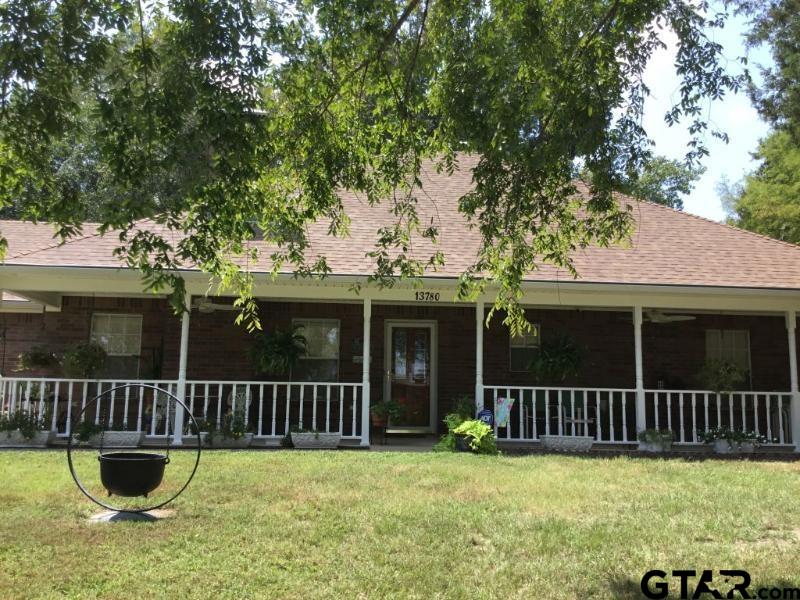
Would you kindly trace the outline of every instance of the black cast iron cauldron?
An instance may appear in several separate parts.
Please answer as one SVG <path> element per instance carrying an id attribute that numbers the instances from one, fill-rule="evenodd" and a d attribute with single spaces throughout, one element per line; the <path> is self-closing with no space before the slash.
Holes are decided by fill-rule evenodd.
<path id="1" fill-rule="evenodd" d="M 169 457 L 161 454 L 128 452 L 109 452 L 99 455 L 101 482 L 110 495 L 127 497 L 146 496 L 151 492 L 158 488 L 162 481 L 166 464 L 169 464 Z"/>
<path id="2" fill-rule="evenodd" d="M 189 485 L 197 471 L 202 446 L 198 423 L 187 405 L 173 393 L 156 385 L 136 382 L 117 386 L 101 392 L 82 407 L 80 411 L 70 419 L 67 442 L 67 457 L 70 473 L 79 490 L 89 499 L 103 508 L 121 513 L 142 513 L 160 508 L 174 501 Z M 193 432 L 190 436 L 196 439 L 196 453 L 191 472 L 181 487 L 169 498 L 149 506 L 129 507 L 115 507 L 93 495 L 83 484 L 77 474 L 73 460 L 73 426 L 80 421 L 85 414 L 91 414 L 90 408 L 95 411 L 95 421 L 103 426 L 100 436 L 98 460 L 100 469 L 100 479 L 109 496 L 114 495 L 122 497 L 146 497 L 161 486 L 165 472 L 165 468 L 170 462 L 170 446 L 175 433 L 173 419 L 171 432 L 168 428 L 170 423 L 169 418 L 165 428 L 164 453 L 127 451 L 104 451 L 105 427 L 111 423 L 108 414 L 100 404 L 102 400 L 111 398 L 113 408 L 113 395 L 118 392 L 135 398 L 137 393 L 128 393 L 132 387 L 151 391 L 167 398 L 166 413 L 171 413 L 170 403 L 181 406 Z M 141 390 L 138 395 L 142 399 Z"/>

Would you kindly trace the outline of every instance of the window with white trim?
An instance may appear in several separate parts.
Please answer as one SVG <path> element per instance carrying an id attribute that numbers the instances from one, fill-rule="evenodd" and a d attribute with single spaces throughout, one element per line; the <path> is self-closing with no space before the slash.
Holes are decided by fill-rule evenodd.
<path id="1" fill-rule="evenodd" d="M 298 333 L 306 339 L 306 355 L 300 359 L 292 374 L 295 381 L 318 381 L 323 382 L 338 381 L 339 369 L 340 335 L 340 324 L 338 320 L 318 319 L 293 319 L 293 325 L 299 328 Z"/>
<path id="2" fill-rule="evenodd" d="M 98 375 L 105 378 L 138 377 L 139 365 L 139 358 L 141 351 L 142 327 L 142 316 L 133 314 L 95 313 L 92 316 L 91 341 L 98 344 L 104 348 L 108 356 L 105 367 Z"/>
<path id="3" fill-rule="evenodd" d="M 732 363 L 747 373 L 751 372 L 750 359 L 750 343 L 748 330 L 734 330 L 706 329 L 706 361 L 723 361 Z"/>
<path id="4" fill-rule="evenodd" d="M 528 371 L 531 363 L 534 359 L 540 347 L 540 326 L 537 324 L 533 324 L 531 331 L 527 332 L 520 336 L 510 336 L 509 361 L 509 370 L 513 372 L 524 372 Z"/>

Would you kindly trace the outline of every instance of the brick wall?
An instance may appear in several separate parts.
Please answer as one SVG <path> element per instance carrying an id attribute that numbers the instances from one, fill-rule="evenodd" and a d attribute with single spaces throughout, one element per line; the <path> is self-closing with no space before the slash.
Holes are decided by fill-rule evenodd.
<path id="1" fill-rule="evenodd" d="M 163 349 L 163 378 L 176 378 L 181 320 L 173 314 L 165 301 L 156 299 L 65 297 L 61 313 L 30 314 L 0 313 L 1 334 L 0 361 L 3 374 L 14 375 L 19 353 L 39 344 L 58 352 L 71 344 L 89 340 L 92 312 L 111 312 L 143 314 L 141 376 L 151 377 L 153 360 Z M 783 317 L 712 315 L 697 315 L 697 320 L 664 324 L 644 323 L 643 330 L 645 385 L 654 388 L 661 379 L 669 387 L 697 387 L 696 374 L 705 360 L 705 328 L 746 329 L 750 331 L 753 387 L 760 390 L 786 390 L 789 385 L 787 341 Z M 370 379 L 375 400 L 383 398 L 384 354 L 384 330 L 386 319 L 430 320 L 438 323 L 438 392 L 440 417 L 448 410 L 457 396 L 474 393 L 475 345 L 475 309 L 468 306 L 396 306 L 373 304 Z M 540 325 L 543 340 L 563 332 L 575 338 L 586 353 L 580 374 L 564 385 L 633 388 L 635 382 L 633 331 L 630 313 L 592 310 L 528 310 L 528 319 Z M 236 312 L 220 311 L 201 313 L 194 311 L 191 318 L 188 371 L 189 379 L 230 380 L 256 379 L 250 361 L 251 335 L 233 323 Z M 362 365 L 353 356 L 362 333 L 362 304 L 261 302 L 261 318 L 265 330 L 290 327 L 292 318 L 310 317 L 340 320 L 340 381 L 361 381 Z M 485 384 L 534 385 L 530 374 L 509 372 L 509 339 L 500 314 L 495 316 L 484 336 L 484 378 Z"/>
<path id="2" fill-rule="evenodd" d="M 178 321 L 170 314 L 166 301 L 146 298 L 122 298 L 78 297 L 67 296 L 63 298 L 61 312 L 49 312 L 41 314 L 13 313 L 0 313 L 0 373 L 12 377 L 18 367 L 19 354 L 35 346 L 42 346 L 55 352 L 63 352 L 68 346 L 89 341 L 91 332 L 91 316 L 93 312 L 135 314 L 142 314 L 142 351 L 140 361 L 140 374 L 145 377 L 152 376 L 153 363 L 166 339 L 165 321 Z M 27 373 L 31 375 L 57 375 L 57 373 Z"/>

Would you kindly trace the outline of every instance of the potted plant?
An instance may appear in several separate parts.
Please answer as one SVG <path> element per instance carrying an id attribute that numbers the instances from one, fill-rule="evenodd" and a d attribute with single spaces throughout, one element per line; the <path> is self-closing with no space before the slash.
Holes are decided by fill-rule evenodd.
<path id="1" fill-rule="evenodd" d="M 59 358 L 55 353 L 42 346 L 33 346 L 30 350 L 20 353 L 18 359 L 18 371 L 27 372 L 35 371 L 47 373 L 52 369 L 59 365 Z"/>
<path id="2" fill-rule="evenodd" d="M 256 336 L 251 353 L 254 369 L 260 375 L 291 378 L 292 371 L 299 361 L 307 352 L 307 345 L 306 338 L 298 332 L 303 328 L 297 325 L 288 330 L 277 329 L 271 333 L 264 333 Z"/>
<path id="3" fill-rule="evenodd" d="M 577 343 L 570 335 L 560 334 L 552 338 L 543 340 L 540 348 L 530 365 L 529 370 L 538 383 L 548 385 L 561 385 L 565 380 L 578 374 L 583 358 L 583 353 Z"/>
<path id="4" fill-rule="evenodd" d="M 200 444 L 203 446 L 210 446 L 209 437 L 213 437 L 213 433 L 216 429 L 216 425 L 213 420 L 207 419 L 196 419 L 197 425 L 197 430 L 194 426 L 194 423 L 190 420 L 185 424 L 184 429 L 185 440 L 191 444 L 196 442 L 198 430 L 200 437 Z"/>
<path id="5" fill-rule="evenodd" d="M 639 450 L 646 452 L 658 453 L 663 452 L 669 452 L 672 446 L 674 435 L 672 431 L 667 429 L 658 430 L 656 429 L 646 429 L 638 433 L 639 446 Z"/>
<path id="6" fill-rule="evenodd" d="M 453 430 L 455 438 L 455 446 L 458 451 L 467 451 L 479 454 L 498 454 L 494 433 L 491 427 L 482 421 L 474 419 L 469 419 L 464 421 Z"/>
<path id="7" fill-rule="evenodd" d="M 752 454 L 760 445 L 767 440 L 754 431 L 737 431 L 735 434 L 735 441 L 739 452 L 747 454 Z"/>
<path id="8" fill-rule="evenodd" d="M 107 354 L 104 348 L 96 343 L 90 342 L 72 346 L 66 350 L 63 356 L 62 363 L 63 370 L 66 376 L 72 378 L 79 378 L 92 379 L 105 365 L 107 358 Z"/>
<path id="9" fill-rule="evenodd" d="M 337 447 L 341 439 L 341 433 L 337 432 L 320 432 L 313 430 L 293 428 L 290 435 L 292 444 L 295 448 L 302 449 L 333 449 Z"/>
<path id="10" fill-rule="evenodd" d="M 734 450 L 735 432 L 728 428 L 723 428 L 719 427 L 710 429 L 704 432 L 701 437 L 706 444 L 712 445 L 713 449 L 716 454 L 729 454 Z"/>
<path id="11" fill-rule="evenodd" d="M 730 361 L 720 360 L 714 360 L 706 362 L 698 374 L 697 377 L 704 389 L 708 389 L 713 391 L 718 394 L 727 394 L 739 388 L 747 380 L 747 373 L 742 369 Z"/>
<path id="12" fill-rule="evenodd" d="M 466 418 L 460 413 L 450 413 L 444 417 L 444 422 L 447 426 L 447 432 L 433 448 L 437 451 L 448 451 L 471 452 L 481 454 L 497 454 L 496 440 L 492 428 L 481 420 Z"/>
<path id="13" fill-rule="evenodd" d="M 393 400 L 385 400 L 372 405 L 370 409 L 370 419 L 373 427 L 387 427 L 390 420 L 400 418 L 403 412 L 403 407 L 397 402 Z"/>
<path id="14" fill-rule="evenodd" d="M 71 434 L 78 444 L 79 445 L 99 445 L 99 436 L 103 429 L 101 425 L 97 424 L 89 418 L 80 422 L 72 429 Z"/>
<path id="15" fill-rule="evenodd" d="M 0 445 L 14 447 L 45 447 L 52 440 L 53 434 L 48 428 L 49 419 L 47 413 L 40 417 L 33 413 L 22 410 L 0 415 Z"/>
<path id="16" fill-rule="evenodd" d="M 237 407 L 237 409 L 226 414 L 222 420 L 221 426 L 219 430 L 214 429 L 208 432 L 207 439 L 209 446 L 214 446 L 222 448 L 246 448 L 252 443 L 253 433 L 248 431 L 245 424 L 244 409 Z"/>

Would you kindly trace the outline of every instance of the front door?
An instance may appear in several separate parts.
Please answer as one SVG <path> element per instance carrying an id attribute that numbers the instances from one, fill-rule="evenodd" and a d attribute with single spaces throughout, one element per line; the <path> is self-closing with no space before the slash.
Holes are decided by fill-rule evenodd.
<path id="1" fill-rule="evenodd" d="M 387 332 L 388 349 L 387 364 L 387 396 L 400 404 L 403 409 L 402 416 L 393 420 L 390 424 L 391 428 L 412 429 L 430 429 L 433 425 L 434 367 L 434 326 L 430 324 L 389 324 Z"/>

